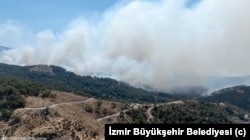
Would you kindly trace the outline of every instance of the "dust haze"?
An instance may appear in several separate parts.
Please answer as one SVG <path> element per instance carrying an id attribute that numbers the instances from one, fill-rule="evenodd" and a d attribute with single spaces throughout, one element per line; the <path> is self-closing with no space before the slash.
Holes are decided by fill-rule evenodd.
<path id="1" fill-rule="evenodd" d="M 229 76 L 250 75 L 250 66 L 248 62 L 250 59 L 250 15 L 250 0 L 202 0 L 191 7 L 186 7 L 186 0 L 159 0 L 155 1 L 137 0 L 122 4 L 116 5 L 94 19 L 90 20 L 86 17 L 80 17 L 69 22 L 63 31 L 57 32 L 50 29 L 45 29 L 35 33 L 26 27 L 22 27 L 12 22 L 7 22 L 0 24 L 0 44 L 13 47 L 13 49 L 2 51 L 0 57 L 0 62 L 11 64 L 25 65 L 42 64 L 50 64 L 63 66 L 69 70 L 81 75 L 91 75 L 99 73 L 110 75 L 118 80 L 124 81 L 138 87 L 145 86 L 149 86 L 153 88 L 166 91 L 170 88 L 176 86 L 183 86 L 202 85 L 202 76 L 217 75 Z"/>

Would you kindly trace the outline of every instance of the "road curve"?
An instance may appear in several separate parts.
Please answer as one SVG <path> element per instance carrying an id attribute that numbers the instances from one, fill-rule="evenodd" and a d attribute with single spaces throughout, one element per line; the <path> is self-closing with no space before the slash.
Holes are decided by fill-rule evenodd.
<path id="1" fill-rule="evenodd" d="M 102 118 L 97 119 L 98 123 L 99 122 L 103 120 L 117 116 L 121 115 L 120 114 L 120 112 L 110 115 L 106 116 Z M 130 110 L 124 110 L 121 112 L 125 113 Z"/>
<path id="2" fill-rule="evenodd" d="M 150 122 L 152 121 L 154 117 L 151 113 L 151 111 L 154 107 L 155 106 L 151 106 L 151 107 L 147 109 L 147 114 L 148 116 L 147 121 Z"/>

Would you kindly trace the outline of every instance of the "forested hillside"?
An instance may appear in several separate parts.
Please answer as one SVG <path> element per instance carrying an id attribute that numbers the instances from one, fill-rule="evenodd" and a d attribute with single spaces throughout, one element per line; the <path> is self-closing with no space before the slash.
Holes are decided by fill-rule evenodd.
<path id="1" fill-rule="evenodd" d="M 229 104 L 215 103 L 206 102 L 202 101 L 188 100 L 181 100 L 177 101 L 170 102 L 163 104 L 157 104 L 153 106 L 141 106 L 135 109 L 130 110 L 124 113 L 120 113 L 119 119 L 119 123 L 133 123 L 146 124 L 150 123 L 159 124 L 225 124 L 246 123 L 250 123 L 249 116 L 248 118 L 249 113 L 235 106 Z"/>
<path id="2" fill-rule="evenodd" d="M 178 123 L 187 124 L 217 124 L 234 123 L 238 123 L 244 120 L 244 115 L 246 114 L 244 111 L 237 108 L 228 104 L 219 104 L 217 103 L 215 104 L 207 102 L 193 101 L 184 101 L 183 103 L 175 104 L 171 104 L 164 106 L 154 107 L 152 113 L 155 117 L 156 118 L 152 121 L 155 123 L 170 123 L 174 124 Z"/>
<path id="3" fill-rule="evenodd" d="M 26 81 L 8 77 L 0 76 L 0 110 L 1 116 L 0 114 L 0 119 L 9 119 L 13 110 L 17 108 L 21 108 L 25 106 L 25 102 L 24 97 L 27 96 L 36 96 L 47 97 L 51 96 L 50 91 L 48 90 L 43 86 L 37 83 L 31 82 Z"/>
<path id="4" fill-rule="evenodd" d="M 236 86 L 222 89 L 215 92 L 211 94 L 212 95 L 204 98 L 203 99 L 203 100 L 211 102 L 224 102 L 232 104 L 237 106 L 250 112 L 250 86 L 246 86 L 242 85 L 240 86 Z"/>
<path id="5" fill-rule="evenodd" d="M 249 113 L 235 106 L 229 104 L 215 103 L 211 103 L 202 101 L 188 100 L 181 100 L 162 104 L 157 104 L 153 106 L 141 106 L 138 108 L 130 110 L 124 113 L 121 113 L 118 119 L 120 123 L 133 123 L 146 124 L 150 123 L 159 124 L 222 124 L 245 123 L 249 123 L 250 121 L 248 117 L 246 117 Z"/>
<path id="6" fill-rule="evenodd" d="M 111 100 L 128 101 L 139 102 L 163 102 L 171 100 L 173 96 L 163 93 L 158 93 L 150 92 L 140 88 L 133 87 L 126 83 L 117 81 L 109 78 L 100 78 L 88 76 L 81 76 L 77 75 L 72 72 L 69 72 L 62 68 L 57 66 L 48 66 L 44 65 L 28 66 L 19 66 L 3 64 L 0 64 L 0 75 L 3 75 L 16 78 L 29 80 L 35 82 L 37 82 L 53 89 L 70 92 L 72 92 L 86 96 L 92 96 L 98 98 L 106 99 Z"/>

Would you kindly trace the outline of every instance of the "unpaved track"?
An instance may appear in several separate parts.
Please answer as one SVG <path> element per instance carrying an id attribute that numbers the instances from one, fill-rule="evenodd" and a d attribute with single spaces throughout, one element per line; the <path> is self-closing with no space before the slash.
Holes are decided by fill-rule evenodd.
<path id="1" fill-rule="evenodd" d="M 97 119 L 98 122 L 99 120 L 99 122 L 103 120 L 117 116 L 121 115 L 120 114 L 120 112 L 110 115 L 106 116 L 102 118 Z M 125 113 L 130 110 L 124 110 L 121 112 Z"/>
<path id="2" fill-rule="evenodd" d="M 95 98 L 89 98 L 89 99 L 81 101 L 66 102 L 54 104 L 49 106 L 38 107 L 34 107 L 20 108 L 16 110 L 42 110 L 47 108 L 51 108 L 62 105 L 71 104 L 83 103 L 88 102 L 93 100 Z"/>
<path id="3" fill-rule="evenodd" d="M 29 107 L 16 109 L 19 110 L 43 110 L 47 108 L 52 108 L 62 105 L 73 104 L 82 103 L 89 102 L 95 99 L 93 98 L 89 98 L 89 99 L 81 101 L 77 101 L 67 102 L 59 103 L 48 106 L 36 107 Z M 154 105 L 150 105 L 149 109 L 148 107 L 146 114 L 147 112 L 148 117 L 147 121 L 150 122 L 151 122 L 151 121 L 154 117 L 151 112 L 154 107 Z M 117 116 L 121 115 L 120 114 L 120 112 L 106 116 L 102 118 L 97 119 L 98 123 L 99 122 L 103 120 Z M 174 101 L 172 102 L 166 103 L 167 105 L 170 104 L 175 104 L 184 103 L 181 101 Z M 122 112 L 126 113 L 126 112 L 130 110 L 123 110 Z M 156 106 L 165 105 L 163 104 L 157 104 Z"/>
<path id="4" fill-rule="evenodd" d="M 150 122 L 152 121 L 154 117 L 151 112 L 151 111 L 154 107 L 155 106 L 151 106 L 151 107 L 147 109 L 147 113 L 148 117 L 147 121 Z"/>

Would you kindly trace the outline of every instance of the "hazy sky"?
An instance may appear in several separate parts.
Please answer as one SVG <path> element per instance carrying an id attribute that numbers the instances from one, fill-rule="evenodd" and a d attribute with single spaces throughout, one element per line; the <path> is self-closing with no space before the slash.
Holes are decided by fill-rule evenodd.
<path id="1" fill-rule="evenodd" d="M 99 18 L 104 12 L 118 4 L 131 2 L 133 0 L 0 0 L 0 23 L 9 22 L 15 22 L 24 26 L 28 26 L 37 31 L 38 30 L 49 29 L 58 30 L 64 27 L 73 19 L 81 17 L 88 18 L 88 19 L 95 18 Z M 188 0 L 187 7 L 195 3 L 200 0 Z M 154 1 L 160 1 L 158 0 L 151 0 Z"/>
<path id="2" fill-rule="evenodd" d="M 250 75 L 250 66 L 247 62 L 250 58 L 250 27 L 249 29 L 250 21 L 250 0 L 204 0 L 126 0 L 124 1 L 112 0 L 6 0 L 1 0 L 0 5 L 0 45 L 14 48 L 0 53 L 0 62 L 12 64 L 26 65 L 39 64 L 53 64 L 62 66 L 81 75 L 87 75 L 97 73 L 103 73 L 107 74 L 136 86 L 148 85 L 161 90 L 166 90 L 170 87 L 178 85 L 188 86 L 189 85 L 200 85 L 202 76 L 213 75 L 224 75 L 228 76 L 245 75 Z"/>

